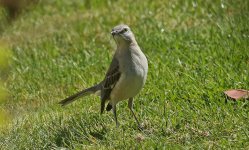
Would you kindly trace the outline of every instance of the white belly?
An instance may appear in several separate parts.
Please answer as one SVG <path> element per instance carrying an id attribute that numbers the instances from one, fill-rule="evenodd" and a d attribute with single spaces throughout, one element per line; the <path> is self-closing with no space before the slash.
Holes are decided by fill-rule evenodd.
<path id="1" fill-rule="evenodd" d="M 112 103 L 116 103 L 123 100 L 130 98 L 131 98 L 137 95 L 144 85 L 146 80 L 148 67 L 146 58 L 143 54 L 142 57 L 143 58 L 135 56 L 134 56 L 132 62 L 128 60 L 126 64 L 125 61 L 121 67 L 125 68 L 123 67 L 127 68 L 122 70 L 125 70 L 125 72 L 121 72 L 121 75 L 119 80 L 113 89 L 110 95 L 111 101 Z M 144 59 L 145 64 L 141 65 L 141 61 L 140 59 Z M 133 65 L 129 64 L 129 63 L 133 63 L 131 64 Z"/>
<path id="2" fill-rule="evenodd" d="M 115 101 L 117 103 L 119 101 L 127 99 L 133 97 L 138 94 L 138 93 L 142 88 L 144 84 L 143 78 L 142 78 L 139 76 L 132 76 L 122 75 L 120 78 L 119 82 L 117 82 L 117 83 L 113 89 L 110 96 L 111 96 L 111 101 Z"/>

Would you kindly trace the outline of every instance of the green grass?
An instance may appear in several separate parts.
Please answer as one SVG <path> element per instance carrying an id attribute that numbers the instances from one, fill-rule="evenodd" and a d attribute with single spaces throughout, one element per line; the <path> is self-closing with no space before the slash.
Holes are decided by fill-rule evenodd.
<path id="1" fill-rule="evenodd" d="M 164 1 L 157 0 L 151 1 L 99 1 L 95 0 L 82 2 L 78 0 L 72 2 L 65 0 L 46 0 L 23 13 L 10 25 L 4 22 L 0 23 L 1 27 L 5 31 L 0 34 L 0 41 L 8 43 L 13 52 L 12 63 L 5 85 L 12 97 L 0 107 L 5 109 L 13 119 L 8 127 L 0 131 L 0 149 L 49 149 L 61 147 L 72 149 L 208 149 L 249 149 L 249 101 L 227 102 L 222 91 L 235 88 L 249 89 L 249 2 L 244 0 L 234 1 L 229 0 L 221 1 L 196 1 L 174 0 Z M 92 85 L 102 80 L 110 62 L 115 48 L 115 44 L 110 34 L 111 29 L 116 25 L 121 23 L 128 24 L 133 30 L 139 44 L 149 60 L 149 70 L 147 82 L 143 90 L 135 99 L 135 110 L 145 129 L 141 132 L 137 128 L 136 124 L 127 107 L 127 100 L 118 104 L 118 118 L 121 126 L 116 128 L 112 113 L 106 113 L 100 116 L 100 100 L 96 95 L 83 98 L 65 108 L 58 106 L 57 102 L 75 92 Z M 0 19 L 4 20 L 3 13 Z"/>

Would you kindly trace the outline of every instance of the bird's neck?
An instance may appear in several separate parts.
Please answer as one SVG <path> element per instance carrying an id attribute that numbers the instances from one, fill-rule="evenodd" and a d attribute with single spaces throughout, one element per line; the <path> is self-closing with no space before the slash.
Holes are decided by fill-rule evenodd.
<path id="1" fill-rule="evenodd" d="M 129 47 L 137 46 L 137 42 L 136 41 L 132 41 L 130 42 L 123 42 L 117 43 L 117 49 L 120 50 L 126 50 L 131 48 Z"/>

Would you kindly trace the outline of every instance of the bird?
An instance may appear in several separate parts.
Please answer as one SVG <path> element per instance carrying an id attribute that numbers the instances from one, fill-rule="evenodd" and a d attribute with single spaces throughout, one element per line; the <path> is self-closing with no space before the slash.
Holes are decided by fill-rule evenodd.
<path id="1" fill-rule="evenodd" d="M 133 33 L 128 25 L 122 24 L 116 26 L 111 30 L 111 34 L 116 44 L 116 50 L 114 54 L 110 65 L 107 71 L 103 80 L 99 83 L 93 86 L 83 90 L 66 98 L 59 102 L 63 107 L 74 101 L 84 96 L 91 94 L 97 94 L 100 96 L 101 104 L 100 112 L 103 113 L 106 107 L 106 111 L 112 110 L 114 117 L 115 123 L 118 128 L 119 124 L 117 117 L 117 104 L 121 101 L 128 100 L 128 106 L 137 124 L 140 129 L 142 128 L 133 110 L 133 104 L 134 98 L 141 90 L 145 84 L 147 76 L 148 70 L 148 63 L 147 59 L 145 55 L 140 48 L 137 42 Z"/>

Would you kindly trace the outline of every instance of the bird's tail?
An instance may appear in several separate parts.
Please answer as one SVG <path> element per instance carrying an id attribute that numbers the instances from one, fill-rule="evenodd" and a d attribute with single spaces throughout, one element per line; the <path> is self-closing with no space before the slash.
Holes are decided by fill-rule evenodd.
<path id="1" fill-rule="evenodd" d="M 61 104 L 63 106 L 67 105 L 81 97 L 91 94 L 93 94 L 100 90 L 101 89 L 101 85 L 99 84 L 96 85 L 91 87 L 83 90 L 75 94 L 70 96 L 59 102 L 59 104 Z"/>

